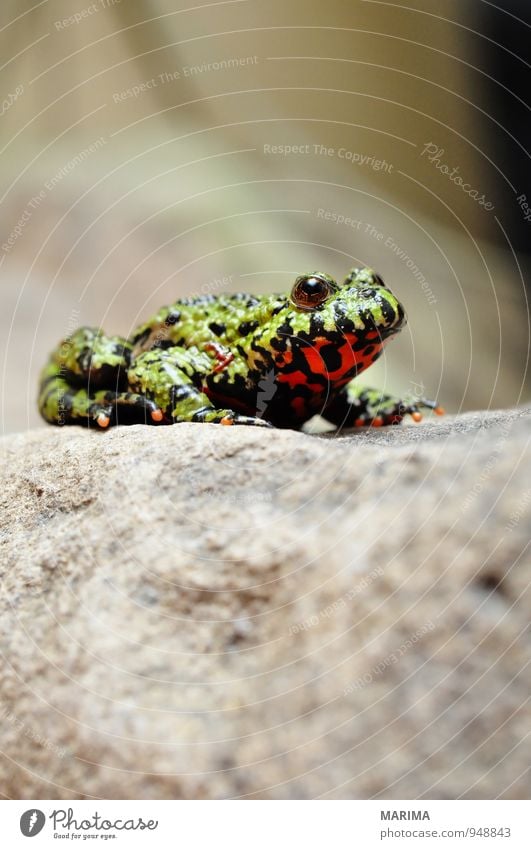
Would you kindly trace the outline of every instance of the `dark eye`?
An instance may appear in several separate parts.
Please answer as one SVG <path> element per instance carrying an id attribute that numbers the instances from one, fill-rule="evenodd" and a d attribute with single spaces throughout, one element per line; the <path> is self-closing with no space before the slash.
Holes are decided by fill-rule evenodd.
<path id="1" fill-rule="evenodd" d="M 291 299 L 295 306 L 299 307 L 300 309 L 311 310 L 318 308 L 333 292 L 337 291 L 337 287 L 333 280 L 327 276 L 317 273 L 304 275 L 297 278 L 291 292 Z"/>

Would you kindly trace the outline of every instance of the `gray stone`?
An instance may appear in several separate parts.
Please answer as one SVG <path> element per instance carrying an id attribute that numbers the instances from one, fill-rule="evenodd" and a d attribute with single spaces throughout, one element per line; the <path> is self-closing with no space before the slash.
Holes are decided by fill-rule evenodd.
<path id="1" fill-rule="evenodd" d="M 529 600 L 531 488 L 529 410 L 487 412 L 399 427 L 320 437 L 293 432 L 187 424 L 164 428 L 136 426 L 101 433 L 49 427 L 2 439 L 0 643 L 3 661 L 0 673 L 1 788 L 4 796 L 34 798 L 457 798 L 529 798 Z"/>

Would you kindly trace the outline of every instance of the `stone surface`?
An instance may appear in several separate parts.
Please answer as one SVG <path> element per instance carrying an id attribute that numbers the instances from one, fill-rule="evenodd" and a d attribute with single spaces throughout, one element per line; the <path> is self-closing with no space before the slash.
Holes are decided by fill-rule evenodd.
<path id="1" fill-rule="evenodd" d="M 48 798 L 420 798 L 529 798 L 529 603 L 531 488 L 529 410 L 472 414 L 404 427 L 321 438 L 300 433 L 186 424 L 166 428 L 130 427 L 100 433 L 48 427 L 1 440 L 1 557 L 0 786 L 5 797 Z"/>

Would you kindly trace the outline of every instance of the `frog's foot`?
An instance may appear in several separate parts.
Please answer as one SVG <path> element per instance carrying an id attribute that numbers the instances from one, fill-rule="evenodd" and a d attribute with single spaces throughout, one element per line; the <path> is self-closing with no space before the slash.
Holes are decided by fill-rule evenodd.
<path id="1" fill-rule="evenodd" d="M 400 424 L 406 415 L 410 415 L 415 422 L 421 421 L 423 417 L 422 411 L 426 409 L 431 410 L 437 415 L 445 414 L 443 408 L 439 406 L 437 402 L 422 398 L 416 398 L 412 400 L 403 400 L 377 390 L 348 385 L 326 406 L 322 416 L 339 427 L 358 427 L 371 426 L 375 427 Z"/>
<path id="2" fill-rule="evenodd" d="M 235 413 L 230 410 L 220 412 L 225 413 L 218 423 L 224 425 L 240 425 L 273 428 L 273 424 L 262 418 L 253 416 L 249 416 Z"/>
<path id="3" fill-rule="evenodd" d="M 90 419 L 96 423 L 100 428 L 105 428 L 112 424 L 160 424 L 164 418 L 164 414 L 155 402 L 138 393 L 125 392 L 101 391 L 94 394 L 93 402 L 89 408 Z"/>
<path id="4" fill-rule="evenodd" d="M 258 417 L 243 415 L 229 409 L 218 409 L 209 405 L 205 406 L 194 411 L 190 417 L 174 416 L 174 421 L 183 421 L 202 422 L 218 424 L 227 426 L 238 425 L 265 427 L 272 428 L 272 424 L 266 420 Z"/>
<path id="5" fill-rule="evenodd" d="M 222 422 L 223 424 L 246 425 L 270 428 L 274 428 L 274 426 L 268 421 L 262 418 L 254 416 L 245 416 L 247 415 L 236 414 L 232 421 L 226 421 Z"/>
<path id="6" fill-rule="evenodd" d="M 154 402 L 140 395 L 127 392 L 116 392 L 105 390 L 100 390 L 92 394 L 65 379 L 60 369 L 51 362 L 42 373 L 39 400 L 39 408 L 42 415 L 48 422 L 59 425 L 74 424 L 96 425 L 102 429 L 118 422 L 139 423 L 157 423 L 163 420 L 163 413 Z"/>
<path id="7" fill-rule="evenodd" d="M 126 371 L 130 358 L 130 345 L 123 337 L 106 337 L 99 328 L 81 327 L 59 345 L 52 353 L 48 363 L 41 373 L 38 404 L 41 414 L 48 422 L 59 425 L 68 424 L 89 424 L 94 421 L 101 427 L 107 427 L 113 416 L 113 404 L 127 394 L 120 392 L 127 387 Z M 105 386 L 114 388 L 116 392 L 106 393 Z"/>

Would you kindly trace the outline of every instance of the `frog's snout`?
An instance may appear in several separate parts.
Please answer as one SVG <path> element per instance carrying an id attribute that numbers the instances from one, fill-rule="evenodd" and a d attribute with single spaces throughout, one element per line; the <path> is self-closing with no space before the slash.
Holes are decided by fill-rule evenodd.
<path id="1" fill-rule="evenodd" d="M 400 302 L 392 294 L 390 299 L 384 299 L 382 309 L 385 319 L 384 329 L 389 333 L 399 333 L 397 332 L 407 325 L 407 317 L 405 309 Z"/>
<path id="2" fill-rule="evenodd" d="M 375 329 L 384 339 L 399 332 L 407 324 L 407 317 L 403 306 L 392 294 L 389 290 L 382 291 L 380 290 L 373 293 L 373 301 L 363 316 L 367 328 Z"/>
<path id="3" fill-rule="evenodd" d="M 382 277 L 371 268 L 365 267 L 351 269 L 344 282 L 350 289 L 355 299 L 361 306 L 360 313 L 367 329 L 375 330 L 384 338 L 400 331 L 407 324 L 407 317 L 403 306 L 386 286 Z"/>

